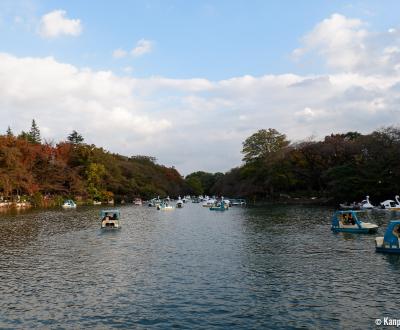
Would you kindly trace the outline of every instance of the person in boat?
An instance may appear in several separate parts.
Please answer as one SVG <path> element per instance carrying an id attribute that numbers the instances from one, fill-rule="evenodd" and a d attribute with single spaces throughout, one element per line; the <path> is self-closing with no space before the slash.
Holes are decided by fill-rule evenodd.
<path id="1" fill-rule="evenodd" d="M 351 213 L 349 214 L 348 215 L 348 220 L 349 224 L 354 225 L 355 225 L 355 221 Z"/>
<path id="2" fill-rule="evenodd" d="M 400 238 L 400 225 L 399 225 L 395 227 L 392 232 L 394 236 L 397 236 L 395 237 Z"/>

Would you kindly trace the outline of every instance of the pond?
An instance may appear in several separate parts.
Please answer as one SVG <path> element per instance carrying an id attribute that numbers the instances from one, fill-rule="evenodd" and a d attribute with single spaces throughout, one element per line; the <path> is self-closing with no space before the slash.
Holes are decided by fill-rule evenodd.
<path id="1" fill-rule="evenodd" d="M 8 212 L 0 214 L 0 245 L 2 252 L 0 256 L 0 328 L 116 328 L 163 329 L 172 327 L 185 329 L 202 328 L 206 329 L 215 328 L 251 329 L 258 328 L 373 328 L 377 317 L 399 318 L 397 280 L 400 269 L 400 257 L 375 253 L 374 242 L 375 235 L 335 234 L 330 231 L 330 221 L 334 210 L 330 208 L 305 206 L 265 206 L 244 208 L 234 207 L 224 212 L 212 212 L 198 204 L 185 204 L 184 208 L 171 211 L 161 211 L 145 206 L 121 206 L 121 230 L 103 232 L 100 228 L 99 207 L 80 207 L 76 210 L 35 210 L 19 213 Z M 381 226 L 377 235 L 382 236 L 389 220 L 397 217 L 394 213 L 371 211 L 364 216 L 370 221 Z"/>

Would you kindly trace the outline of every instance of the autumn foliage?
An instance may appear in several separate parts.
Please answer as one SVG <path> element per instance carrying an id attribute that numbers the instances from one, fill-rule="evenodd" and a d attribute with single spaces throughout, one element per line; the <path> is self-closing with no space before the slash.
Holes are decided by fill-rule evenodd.
<path id="1" fill-rule="evenodd" d="M 94 200 L 103 201 L 111 199 L 128 201 L 136 197 L 148 198 L 156 196 L 176 196 L 182 192 L 185 184 L 181 176 L 175 169 L 156 164 L 154 159 L 150 157 L 140 156 L 127 157 L 111 153 L 92 145 L 88 145 L 77 139 L 60 143 L 56 145 L 30 140 L 28 132 L 17 137 L 10 134 L 0 136 L 0 193 L 4 199 L 14 200 L 19 196 L 23 196 L 27 199 L 40 196 L 44 199 L 53 199 L 58 196 L 76 198 L 83 200 Z"/>

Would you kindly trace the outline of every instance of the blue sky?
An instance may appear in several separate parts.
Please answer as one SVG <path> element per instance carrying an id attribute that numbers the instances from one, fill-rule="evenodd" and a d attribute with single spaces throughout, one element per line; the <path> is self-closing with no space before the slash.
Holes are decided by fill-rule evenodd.
<path id="1" fill-rule="evenodd" d="M 283 132 L 293 141 L 349 130 L 368 132 L 383 126 L 397 124 L 397 86 L 400 82 L 400 37 L 398 15 L 400 5 L 398 1 L 116 1 L 76 1 L 2 0 L 0 4 L 0 109 L 8 120 L 0 122 L 0 129 L 5 130 L 9 124 L 17 132 L 28 127 L 31 117 L 36 119 L 45 138 L 56 141 L 62 139 L 73 129 L 82 132 L 87 141 L 124 154 L 150 154 L 157 157 L 160 163 L 176 166 L 184 175 L 195 170 L 224 171 L 241 163 L 241 142 L 258 129 L 273 127 Z M 104 134 L 104 121 L 121 132 L 117 136 Z M 227 157 L 220 157 L 216 147 L 223 144 Z"/>
<path id="2" fill-rule="evenodd" d="M 163 1 L 23 1 L 6 1 L 1 6 L 8 8 L 3 16 L 1 34 L 2 50 L 20 56 L 52 56 L 61 61 L 71 63 L 80 67 L 90 67 L 96 69 L 111 69 L 117 72 L 127 66 L 131 66 L 136 76 L 143 77 L 158 75 L 174 78 L 186 78 L 199 77 L 214 80 L 225 79 L 246 74 L 258 76 L 268 73 L 275 74 L 290 72 L 300 74 L 321 72 L 326 69 L 314 62 L 294 63 L 289 56 L 298 43 L 302 36 L 318 22 L 332 14 L 338 12 L 344 15 L 367 20 L 372 27 L 378 29 L 387 28 L 397 23 L 397 15 L 400 4 L 396 1 L 370 1 L 362 2 L 336 1 Z M 78 18 L 82 21 L 83 31 L 79 38 L 62 38 L 55 40 L 45 40 L 32 33 L 33 26 L 27 29 L 14 23 L 15 17 L 19 16 L 26 20 L 34 20 L 56 9 L 64 9 L 70 18 Z M 143 58 L 114 60 L 111 55 L 113 50 L 119 48 L 130 49 L 142 38 L 154 41 L 154 51 Z"/>

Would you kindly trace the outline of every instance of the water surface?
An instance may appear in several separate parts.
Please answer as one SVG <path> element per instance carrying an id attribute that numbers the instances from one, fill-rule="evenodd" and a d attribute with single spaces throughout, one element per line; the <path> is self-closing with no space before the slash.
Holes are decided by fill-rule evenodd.
<path id="1" fill-rule="evenodd" d="M 0 328 L 129 328 L 184 328 L 230 328 L 237 329 L 250 328 L 326 328 L 330 329 L 353 328 L 373 328 L 375 319 L 387 316 L 399 319 L 397 286 L 400 267 L 400 257 L 374 253 L 374 235 L 334 234 L 330 232 L 330 220 L 333 210 L 328 208 L 291 206 L 268 206 L 253 208 L 232 208 L 226 212 L 212 212 L 198 204 L 186 204 L 184 208 L 171 211 L 158 211 L 153 208 L 129 206 L 120 207 L 122 218 L 122 229 L 114 232 L 101 232 L 98 218 L 99 208 L 82 207 L 75 210 L 51 210 L 20 213 L 4 213 L 0 215 L 0 279 Z M 381 212 L 371 212 L 366 215 L 370 221 L 381 225 L 378 235 L 383 234 L 386 225 L 396 214 Z"/>

